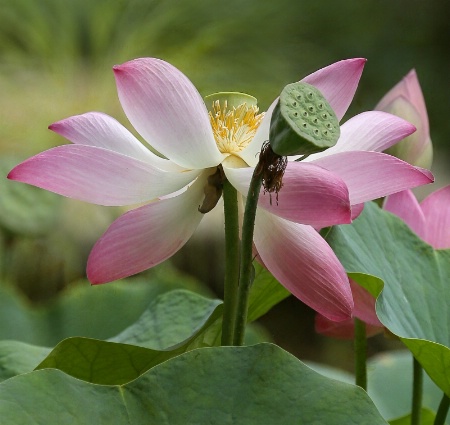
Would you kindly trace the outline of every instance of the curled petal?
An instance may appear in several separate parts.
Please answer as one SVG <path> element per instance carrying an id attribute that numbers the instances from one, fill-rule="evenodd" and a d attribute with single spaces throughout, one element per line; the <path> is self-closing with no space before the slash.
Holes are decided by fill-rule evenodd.
<path id="1" fill-rule="evenodd" d="M 406 189 L 415 187 L 433 182 L 434 178 L 428 170 L 420 169 L 389 155 L 376 152 L 353 151 L 351 152 L 341 152 L 314 160 L 312 163 L 327 169 L 340 176 L 346 184 L 349 190 L 351 205 L 357 204 L 383 197 Z"/>
<path id="2" fill-rule="evenodd" d="M 446 249 L 450 248 L 450 186 L 447 186 L 434 192 L 421 202 L 421 206 L 426 222 L 426 228 L 424 240 L 436 249 Z"/>
<path id="3" fill-rule="evenodd" d="M 61 135 L 73 143 L 78 144 L 103 148 L 149 163 L 158 168 L 168 171 L 182 171 L 180 167 L 168 160 L 159 157 L 146 148 L 140 141 L 115 119 L 105 114 L 97 112 L 92 112 L 79 115 L 73 116 L 50 125 L 49 129 Z"/>
<path id="4" fill-rule="evenodd" d="M 311 84 L 321 91 L 335 112 L 339 120 L 344 116 L 354 96 L 366 61 L 366 59 L 360 58 L 354 58 L 340 61 L 319 70 L 305 77 L 302 81 Z"/>
<path id="5" fill-rule="evenodd" d="M 201 96 L 187 77 L 176 68 L 164 61 L 153 58 L 140 58 L 114 67 L 114 71 L 120 100 L 126 114 L 132 124 L 137 130 L 154 148 L 165 156 L 183 167 L 201 169 L 217 165 L 222 161 L 223 156 L 218 149 L 213 134 L 206 107 Z"/>
<path id="6" fill-rule="evenodd" d="M 189 183 L 198 175 L 200 171 L 172 172 L 163 171 L 149 164 L 115 152 L 101 148 L 83 145 L 63 145 L 43 152 L 19 164 L 9 173 L 8 178 L 26 183 L 72 198 L 100 205 L 114 206 L 135 204 L 150 200 L 162 195 L 171 193 L 183 187 Z"/>
<path id="7" fill-rule="evenodd" d="M 239 155 L 248 165 L 252 167 L 256 166 L 258 159 L 259 154 L 262 146 L 265 141 L 269 140 L 269 136 L 270 124 L 273 111 L 278 101 L 278 97 L 271 105 L 265 113 L 264 117 L 260 124 L 254 137 L 244 150 L 239 153 Z"/>
<path id="8" fill-rule="evenodd" d="M 298 224 L 279 218 L 258 208 L 256 218 L 254 240 L 257 251 L 262 261 L 274 276 L 295 296 L 317 311 L 331 320 L 338 321 L 346 320 L 352 316 L 353 302 L 349 282 L 345 271 L 329 245 L 325 241 L 312 227 Z"/>
<path id="9" fill-rule="evenodd" d="M 378 111 L 370 111 L 362 113 L 351 118 L 341 126 L 341 135 L 336 145 L 320 153 L 310 156 L 308 160 L 312 160 L 339 152 L 358 151 L 383 151 L 415 131 L 415 127 L 407 121 L 394 115 Z"/>
<path id="10" fill-rule="evenodd" d="M 297 162 L 289 162 L 283 177 L 283 186 L 278 195 L 261 192 L 258 205 L 278 216 L 298 223 L 307 224 L 317 227 L 324 227 L 336 224 L 345 224 L 351 222 L 351 211 L 347 188 L 344 182 L 335 174 L 312 164 Z M 224 168 L 227 178 L 239 192 L 246 196 L 249 188 L 249 184 L 254 168 Z"/>
<path id="11" fill-rule="evenodd" d="M 91 252 L 87 263 L 87 274 L 90 281 L 94 284 L 105 283 L 135 274 L 159 264 L 173 255 L 188 241 L 200 222 L 203 216 L 197 209 L 203 198 L 203 187 L 205 179 L 200 178 L 192 186 L 178 196 L 157 201 L 136 209 L 129 211 L 117 219 L 97 242 Z"/>
<path id="12" fill-rule="evenodd" d="M 409 190 L 405 190 L 391 195 L 386 198 L 383 207 L 386 210 L 396 215 L 404 221 L 417 235 L 423 239 L 425 238 L 426 226 L 425 217 L 417 200 L 413 193 Z"/>

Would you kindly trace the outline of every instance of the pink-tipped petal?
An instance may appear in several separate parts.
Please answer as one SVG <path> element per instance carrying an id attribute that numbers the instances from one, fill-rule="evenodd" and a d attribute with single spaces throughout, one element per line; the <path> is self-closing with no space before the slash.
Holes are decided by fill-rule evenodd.
<path id="1" fill-rule="evenodd" d="M 421 202 L 421 206 L 426 222 L 426 228 L 424 240 L 434 247 L 436 249 L 446 249 L 450 248 L 450 186 L 447 186 L 434 192 Z"/>
<path id="2" fill-rule="evenodd" d="M 120 100 L 126 114 L 132 124 L 137 130 L 156 150 L 183 167 L 201 169 L 217 165 L 223 160 L 223 155 L 218 150 L 213 134 L 206 107 L 201 96 L 188 78 L 175 67 L 161 60 L 153 58 L 140 58 L 114 67 L 114 71 Z"/>
<path id="3" fill-rule="evenodd" d="M 254 240 L 257 251 L 262 261 L 272 274 L 295 296 L 331 320 L 340 321 L 350 318 L 353 310 L 353 302 L 349 282 L 344 269 L 330 247 L 325 241 L 312 227 L 298 224 L 282 219 L 258 208 L 256 218 Z"/>
<path id="4" fill-rule="evenodd" d="M 394 115 L 378 111 L 368 111 L 355 116 L 350 119 L 341 126 L 341 135 L 336 145 L 318 154 L 312 155 L 307 159 L 310 161 L 322 157 L 328 156 L 335 153 L 353 151 L 383 151 L 414 132 L 416 128 L 412 124 Z"/>
<path id="5" fill-rule="evenodd" d="M 426 226 L 425 216 L 422 211 L 422 209 L 413 193 L 409 190 L 405 190 L 391 195 L 386 198 L 383 207 L 386 210 L 396 215 L 404 221 L 417 235 L 423 239 L 425 238 Z"/>
<path id="6" fill-rule="evenodd" d="M 311 225 L 315 227 L 324 227 L 336 224 L 346 224 L 351 222 L 351 211 L 347 188 L 344 182 L 335 174 L 312 164 L 296 162 L 289 162 L 283 177 L 283 186 L 279 193 L 270 195 L 262 189 L 259 199 L 259 206 L 276 215 L 294 222 Z M 254 168 L 224 168 L 225 174 L 234 187 L 245 196 L 247 196 L 250 181 Z"/>
<path id="7" fill-rule="evenodd" d="M 429 127 L 428 118 L 425 101 L 416 72 L 413 68 L 407 75 L 384 96 L 376 106 L 375 109 L 380 110 L 389 111 L 394 101 L 400 98 L 403 98 L 412 104 L 419 114 L 425 132 L 429 133 Z"/>
<path id="8" fill-rule="evenodd" d="M 342 60 L 319 70 L 309 75 L 301 80 L 312 85 L 319 89 L 334 110 L 339 120 L 344 116 L 354 96 L 366 61 L 367 60 L 359 57 L 354 59 Z"/>
<path id="9" fill-rule="evenodd" d="M 351 205 L 357 204 L 383 197 L 406 189 L 415 187 L 433 182 L 434 178 L 428 170 L 420 169 L 389 155 L 376 152 L 354 151 L 338 153 L 314 160 L 312 163 L 320 166 L 340 176 L 346 184 L 349 190 Z"/>
<path id="10" fill-rule="evenodd" d="M 383 328 L 383 326 L 376 315 L 375 310 L 375 298 L 365 289 L 351 279 L 349 279 L 354 302 L 354 307 L 353 316 L 363 321 L 366 325 L 366 336 L 369 337 L 381 332 Z M 341 322 L 333 322 L 320 315 L 316 315 L 315 322 L 315 327 L 317 332 L 331 337 L 342 339 L 352 339 L 354 336 L 354 320 L 352 319 Z"/>
<path id="11" fill-rule="evenodd" d="M 103 148 L 149 163 L 156 167 L 160 168 L 167 171 L 181 171 L 180 167 L 170 161 L 159 157 L 146 148 L 140 141 L 115 119 L 105 114 L 97 112 L 91 112 L 80 115 L 73 116 L 50 125 L 49 129 L 61 135 L 73 143 L 78 144 Z"/>
<path id="12" fill-rule="evenodd" d="M 202 203 L 205 179 L 199 178 L 192 186 L 178 196 L 157 201 L 126 213 L 117 219 L 97 242 L 91 252 L 87 263 L 87 275 L 92 284 L 105 283 L 132 275 L 150 268 L 166 260 L 178 251 L 190 238 L 200 222 L 203 216 L 198 210 L 198 205 Z"/>
<path id="13" fill-rule="evenodd" d="M 19 164 L 9 173 L 8 178 L 26 183 L 72 198 L 96 204 L 110 206 L 129 205 L 144 202 L 175 191 L 190 183 L 199 173 L 198 171 L 174 172 L 162 171 L 145 162 L 102 148 L 83 145 L 62 145 L 41 153 Z"/>

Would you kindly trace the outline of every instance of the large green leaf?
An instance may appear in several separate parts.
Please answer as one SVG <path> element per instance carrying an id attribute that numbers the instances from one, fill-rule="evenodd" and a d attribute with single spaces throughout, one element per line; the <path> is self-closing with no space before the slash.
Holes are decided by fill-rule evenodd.
<path id="1" fill-rule="evenodd" d="M 4 425 L 37 425 L 53 423 L 60 425 L 93 424 L 148 424 L 163 425 L 216 423 L 221 424 L 317 424 L 340 425 L 344 424 L 367 425 L 386 424 L 366 393 L 358 387 L 326 378 L 313 371 L 291 355 L 271 343 L 247 347 L 219 347 L 194 350 L 160 364 L 130 383 L 120 386 L 94 385 L 71 377 L 58 370 L 41 370 L 12 378 L 0 384 L 0 416 Z"/>
<path id="2" fill-rule="evenodd" d="M 372 287 L 372 294 L 378 278 L 378 292 L 385 285 L 377 300 L 376 309 L 379 319 L 390 331 L 399 336 L 439 387 L 450 396 L 450 308 L 450 250 L 435 250 L 415 235 L 399 218 L 379 208 L 373 203 L 367 203 L 360 217 L 351 225 L 337 226 L 331 230 L 327 239 L 346 269 L 355 281 L 364 286 Z"/>

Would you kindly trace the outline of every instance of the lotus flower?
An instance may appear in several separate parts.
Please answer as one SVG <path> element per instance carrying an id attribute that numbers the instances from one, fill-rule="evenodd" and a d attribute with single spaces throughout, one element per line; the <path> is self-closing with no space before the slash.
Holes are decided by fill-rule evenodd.
<path id="1" fill-rule="evenodd" d="M 71 117 L 51 125 L 50 129 L 62 135 L 73 143 L 48 150 L 21 163 L 10 172 L 8 178 L 28 183 L 70 197 L 101 205 L 129 205 L 150 201 L 145 205 L 129 211 L 117 219 L 96 243 L 88 259 L 87 274 L 92 283 L 104 283 L 140 272 L 164 261 L 180 249 L 192 235 L 204 215 L 197 210 L 204 200 L 208 177 L 216 173 L 220 164 L 227 179 L 245 196 L 260 148 L 268 137 L 272 106 L 264 117 L 257 114 L 257 109 L 244 104 L 231 110 L 221 107 L 209 114 L 200 94 L 186 76 L 173 66 L 159 59 L 141 58 L 114 67 L 119 99 L 129 120 L 139 133 L 161 156 L 156 155 L 113 118 L 96 112 Z M 345 320 L 352 314 L 353 302 L 349 284 L 345 271 L 329 246 L 313 228 L 351 222 L 351 204 L 358 204 L 374 198 L 429 182 L 431 178 L 428 173 L 385 154 L 363 150 L 382 150 L 412 133 L 415 127 L 401 119 L 383 112 L 368 112 L 352 119 L 343 126 L 341 139 L 330 155 L 316 155 L 310 163 L 290 162 L 287 167 L 278 205 L 271 205 L 267 196 L 261 195 L 256 220 L 254 243 L 262 262 L 289 291 L 331 320 Z M 351 59 L 338 62 L 311 74 L 303 80 L 320 89 L 340 119 L 344 115 L 354 95 L 365 61 L 361 59 Z"/>
<path id="2" fill-rule="evenodd" d="M 396 85 L 385 95 L 374 109 L 388 112 L 403 118 L 414 124 L 418 128 L 416 132 L 391 148 L 387 152 L 411 164 L 427 168 L 431 167 L 433 152 L 429 129 L 428 116 L 424 99 L 415 69 L 413 69 Z"/>
<path id="3" fill-rule="evenodd" d="M 399 217 L 421 238 L 435 249 L 450 249 L 450 186 L 446 186 L 432 193 L 419 204 L 412 191 L 407 190 L 391 195 L 386 198 L 383 208 Z M 354 315 L 365 322 L 368 336 L 374 335 L 382 331 L 383 326 L 376 316 L 375 309 L 375 299 L 363 288 L 356 283 L 350 280 L 355 304 Z M 319 314 L 316 318 L 316 331 L 329 336 L 346 339 L 353 338 L 353 320 L 348 320 L 337 323 L 328 320 Z"/>

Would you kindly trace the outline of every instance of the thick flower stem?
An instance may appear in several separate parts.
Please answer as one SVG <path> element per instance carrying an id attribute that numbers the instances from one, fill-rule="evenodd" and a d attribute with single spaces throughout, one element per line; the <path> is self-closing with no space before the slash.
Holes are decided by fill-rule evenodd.
<path id="1" fill-rule="evenodd" d="M 222 337 L 221 344 L 225 346 L 233 344 L 233 338 L 235 322 L 238 294 L 240 250 L 239 232 L 238 201 L 236 189 L 226 180 L 223 185 L 224 212 L 225 220 L 225 250 L 226 254 L 225 263 L 224 296 L 224 309 L 222 327 Z"/>
<path id="2" fill-rule="evenodd" d="M 450 399 L 444 392 L 443 398 L 442 398 L 435 418 L 434 425 L 444 425 L 446 420 L 447 416 L 450 406 Z"/>
<path id="3" fill-rule="evenodd" d="M 420 425 L 421 423 L 422 395 L 423 393 L 423 371 L 422 367 L 418 361 L 413 357 L 413 381 L 412 402 L 411 421 L 411 425 Z"/>
<path id="4" fill-rule="evenodd" d="M 354 335 L 355 362 L 355 384 L 359 386 L 365 390 L 367 390 L 367 347 L 366 326 L 364 322 L 356 318 L 354 320 L 355 337 Z"/>
<path id="5" fill-rule="evenodd" d="M 246 203 L 243 221 L 242 234 L 241 256 L 238 299 L 233 345 L 239 346 L 243 345 L 248 311 L 248 305 L 250 289 L 253 279 L 253 270 L 252 259 L 253 253 L 253 237 L 256 211 L 258 200 L 263 178 L 262 173 L 258 171 L 259 167 L 256 167 L 251 180 Z"/>

